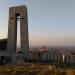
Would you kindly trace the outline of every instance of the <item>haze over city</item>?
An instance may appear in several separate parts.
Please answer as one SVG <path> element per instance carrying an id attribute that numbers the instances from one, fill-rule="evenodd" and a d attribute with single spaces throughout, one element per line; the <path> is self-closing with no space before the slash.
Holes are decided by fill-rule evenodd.
<path id="1" fill-rule="evenodd" d="M 64 47 L 75 47 L 75 1 L 73 0 L 1 0 L 0 3 L 0 11 L 1 9 L 0 14 L 0 39 L 7 38 L 8 28 L 8 27 L 9 7 L 21 5 L 26 5 L 28 10 L 28 19 L 29 35 L 29 42 L 30 46 L 42 46 L 44 45 L 49 46 L 53 46 L 57 47 L 55 46 Z M 19 39 L 18 37 L 18 41 L 19 43 Z"/>

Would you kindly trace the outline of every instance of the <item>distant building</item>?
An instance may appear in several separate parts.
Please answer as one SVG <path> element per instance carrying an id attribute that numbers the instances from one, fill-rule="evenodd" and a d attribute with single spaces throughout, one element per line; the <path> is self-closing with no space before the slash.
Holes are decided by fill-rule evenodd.
<path id="1" fill-rule="evenodd" d="M 69 52 L 62 54 L 64 55 L 64 59 L 63 60 L 65 64 L 75 64 L 75 51 L 69 51 L 71 52 L 67 51 Z"/>
<path id="2" fill-rule="evenodd" d="M 37 50 L 33 50 L 35 51 L 31 50 L 29 51 L 30 59 L 31 60 L 35 62 L 42 62 L 53 63 L 57 62 L 55 63 L 62 63 L 60 62 L 61 58 L 61 55 L 59 51 L 46 50 L 45 51 L 46 47 L 44 50 L 44 47 L 41 51 L 41 49 Z"/>
<path id="3" fill-rule="evenodd" d="M 0 50 L 6 50 L 7 48 L 7 39 L 0 39 Z"/>

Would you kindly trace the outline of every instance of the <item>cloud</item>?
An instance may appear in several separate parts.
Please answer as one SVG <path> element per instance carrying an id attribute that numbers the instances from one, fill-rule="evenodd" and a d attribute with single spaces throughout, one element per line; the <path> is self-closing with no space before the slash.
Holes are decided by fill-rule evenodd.
<path id="1" fill-rule="evenodd" d="M 7 32 L 3 32 L 3 29 L 1 25 L 0 26 L 0 39 L 7 38 Z M 0 22 L 0 24 L 1 24 L 1 23 Z"/>
<path id="2" fill-rule="evenodd" d="M 0 39 L 8 38 L 7 37 L 7 33 L 5 32 L 0 32 Z"/>

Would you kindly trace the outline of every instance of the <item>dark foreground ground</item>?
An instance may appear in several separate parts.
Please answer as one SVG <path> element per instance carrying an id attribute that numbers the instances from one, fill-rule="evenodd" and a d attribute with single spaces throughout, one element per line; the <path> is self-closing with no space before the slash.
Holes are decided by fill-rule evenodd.
<path id="1" fill-rule="evenodd" d="M 73 66 L 67 65 L 69 66 L 61 65 L 57 65 L 43 64 L 15 64 L 13 65 L 1 65 L 0 68 L 0 75 L 75 75 L 75 69 L 73 64 Z"/>

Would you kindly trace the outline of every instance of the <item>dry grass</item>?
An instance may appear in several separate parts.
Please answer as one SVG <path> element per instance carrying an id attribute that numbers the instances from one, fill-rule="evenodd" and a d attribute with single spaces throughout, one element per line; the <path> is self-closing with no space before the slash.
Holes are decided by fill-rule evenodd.
<path id="1" fill-rule="evenodd" d="M 53 65 L 45 64 L 15 64 L 13 65 L 1 65 L 0 68 L 0 75 L 75 75 L 75 70 L 71 68 L 68 68 L 64 67 L 66 68 L 57 67 Z"/>

